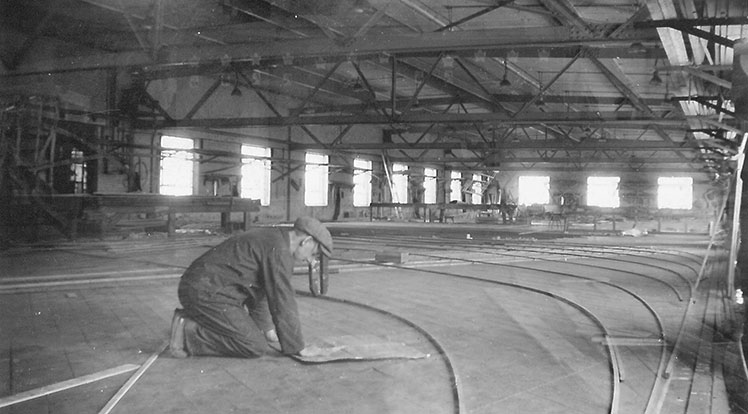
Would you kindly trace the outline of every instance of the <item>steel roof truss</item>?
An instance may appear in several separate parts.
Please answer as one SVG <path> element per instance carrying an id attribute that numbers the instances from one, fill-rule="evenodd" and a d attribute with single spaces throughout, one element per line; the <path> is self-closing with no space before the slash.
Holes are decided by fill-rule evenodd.
<path id="1" fill-rule="evenodd" d="M 337 70 L 342 63 L 341 61 L 335 63 L 331 69 L 326 73 L 321 81 L 319 81 L 312 91 L 292 113 L 292 115 L 297 115 L 301 113 L 306 105 L 314 96 L 318 92 L 322 86 Z"/>
<path id="2" fill-rule="evenodd" d="M 503 1 L 497 1 L 497 4 L 490 6 L 464 17 L 460 19 L 455 22 L 452 22 L 434 31 L 439 32 L 451 30 L 461 24 L 474 19 L 490 12 L 494 10 L 505 6 L 510 4 L 514 2 L 514 0 L 505 0 Z"/>

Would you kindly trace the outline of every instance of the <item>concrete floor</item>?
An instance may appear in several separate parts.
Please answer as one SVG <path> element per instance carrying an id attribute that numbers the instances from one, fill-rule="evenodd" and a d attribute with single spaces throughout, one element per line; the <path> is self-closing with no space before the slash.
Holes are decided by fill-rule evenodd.
<path id="1" fill-rule="evenodd" d="M 723 270 L 718 259 L 709 264 L 691 303 L 687 298 L 709 239 L 703 235 L 653 235 L 637 238 L 585 235 L 555 240 L 564 235 L 529 226 L 380 223 L 330 224 L 337 245 L 328 299 L 298 296 L 306 342 L 353 335 L 368 341 L 397 341 L 431 355 L 419 360 L 392 359 L 308 365 L 286 357 L 269 356 L 254 360 L 207 358 L 172 359 L 160 352 L 166 344 L 179 274 L 197 256 L 223 238 L 219 236 L 160 238 L 155 236 L 123 241 L 89 240 L 12 248 L 0 255 L 0 405 L 27 393 L 30 399 L 0 408 L 0 413 L 96 413 L 115 399 L 113 413 L 228 412 L 277 413 L 557 413 L 644 412 L 648 407 L 663 412 L 743 412 L 727 391 L 744 387 L 744 380 L 728 372 L 740 362 L 728 329 L 734 317 L 731 305 L 720 296 Z M 408 252 L 407 264 L 375 263 L 376 252 Z M 659 315 L 667 340 L 658 346 L 656 319 L 629 291 L 642 298 Z M 613 357 L 602 343 L 603 333 L 590 314 L 607 328 L 610 340 L 620 342 Z M 303 268 L 293 280 L 300 293 L 309 290 Z M 72 388 L 55 392 L 51 387 L 72 380 Z M 679 342 L 677 333 L 682 321 L 685 328 Z M 121 368 L 121 372 L 105 377 L 112 368 Z"/>

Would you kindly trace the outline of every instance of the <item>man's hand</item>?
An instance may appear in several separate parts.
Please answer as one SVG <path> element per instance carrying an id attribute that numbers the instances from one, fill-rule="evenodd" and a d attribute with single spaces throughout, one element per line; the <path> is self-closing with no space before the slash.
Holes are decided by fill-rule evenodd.
<path id="1" fill-rule="evenodd" d="M 309 357 L 326 356 L 338 351 L 344 348 L 343 346 L 325 347 L 321 347 L 314 345 L 310 345 L 299 351 L 299 355 L 303 357 Z"/>
<path id="2" fill-rule="evenodd" d="M 267 340 L 269 342 L 279 342 L 279 339 L 275 330 L 276 329 L 271 329 L 265 332 L 266 341 Z"/>
<path id="3" fill-rule="evenodd" d="M 314 345 L 310 345 L 299 351 L 299 355 L 303 357 L 313 357 L 325 354 L 324 349 Z"/>

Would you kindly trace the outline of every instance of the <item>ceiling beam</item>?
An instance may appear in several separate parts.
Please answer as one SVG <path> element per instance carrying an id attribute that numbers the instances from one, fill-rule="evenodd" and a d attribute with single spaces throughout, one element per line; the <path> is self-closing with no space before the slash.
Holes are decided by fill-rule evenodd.
<path id="1" fill-rule="evenodd" d="M 378 57 L 385 53 L 400 57 L 429 55 L 434 56 L 446 51 L 465 51 L 506 49 L 513 50 L 528 48 L 562 48 L 576 46 L 596 47 L 629 46 L 632 41 L 656 40 L 654 29 L 632 30 L 620 39 L 603 39 L 578 36 L 573 28 L 563 27 L 516 28 L 412 34 L 367 34 L 350 42 L 341 43 L 328 38 L 291 39 L 274 42 L 245 42 L 240 44 L 170 47 L 160 63 L 154 63 L 151 56 L 143 51 L 137 51 L 56 58 L 23 62 L 12 73 L 17 74 L 50 73 L 85 70 L 93 70 L 116 67 L 144 67 L 146 72 L 185 66 L 220 63 L 227 56 L 234 62 L 250 62 L 254 65 L 277 65 L 283 62 L 284 57 L 303 58 L 346 58 L 354 55 L 360 59 Z"/>
<path id="2" fill-rule="evenodd" d="M 149 21 L 152 16 L 144 16 L 131 13 L 125 10 L 125 8 L 117 8 L 101 2 L 93 0 L 78 0 L 85 3 L 104 9 L 125 15 L 129 18 L 139 20 L 145 23 Z M 199 32 L 195 33 L 191 31 L 191 35 L 195 37 L 212 43 L 225 45 L 226 43 L 220 40 L 207 36 L 203 35 Z M 183 30 L 175 26 L 167 24 L 162 24 L 162 27 L 177 32 L 181 32 Z"/>
<path id="3" fill-rule="evenodd" d="M 490 156 L 486 158 L 488 159 L 475 157 L 453 157 L 429 158 L 423 157 L 417 161 L 424 163 L 451 163 L 455 162 L 472 163 L 485 163 L 489 161 L 491 165 L 498 165 L 502 167 L 512 164 L 517 164 L 521 163 L 525 164 L 530 163 L 534 164 L 543 163 L 556 165 L 571 164 L 587 165 L 592 164 L 625 165 L 640 165 L 645 164 L 649 166 L 658 165 L 683 165 L 685 161 L 678 159 L 649 159 L 635 158 L 631 161 L 624 158 L 614 159 L 606 157 L 544 157 L 540 156 L 530 157 L 513 157 L 515 158 Z M 400 161 L 400 158 L 394 157 L 389 157 L 393 161 Z"/>
<path id="4" fill-rule="evenodd" d="M 485 8 L 448 24 L 443 26 L 436 30 L 438 32 L 450 30 L 464 23 L 491 12 L 492 11 L 510 4 L 514 2 L 514 0 L 505 0 L 503 1 L 497 1 L 497 3 L 493 5 L 488 6 Z"/>
<path id="5" fill-rule="evenodd" d="M 558 151 L 562 150 L 581 151 L 604 151 L 615 150 L 638 151 L 675 151 L 694 148 L 689 148 L 689 144 L 679 144 L 660 141 L 614 140 L 598 141 L 586 141 L 582 143 L 568 144 L 568 141 L 548 140 L 523 141 L 500 144 L 494 144 L 483 142 L 461 142 L 449 141 L 410 143 L 400 142 L 360 143 L 342 142 L 335 145 L 334 150 L 379 150 L 386 149 L 401 150 L 445 149 L 454 150 L 458 149 L 492 151 L 505 149 L 510 150 L 539 150 Z M 291 143 L 290 150 L 305 150 L 324 149 L 328 147 L 315 143 Z"/>
<path id="6" fill-rule="evenodd" d="M 581 96 L 559 96 L 547 95 L 543 97 L 547 104 L 596 105 L 608 105 L 612 107 L 620 106 L 629 102 L 627 98 L 615 97 Z M 316 113 L 320 114 L 333 112 L 338 113 L 360 113 L 365 110 L 370 105 L 366 104 L 351 104 L 353 105 L 308 106 L 305 113 Z M 443 106 L 453 104 L 458 101 L 456 97 L 437 97 L 435 98 L 419 98 L 418 103 L 421 107 L 432 107 Z M 492 94 L 493 98 L 498 102 L 503 103 L 510 103 L 521 104 L 527 102 L 534 97 L 532 95 Z M 459 98 L 460 103 L 469 104 L 486 103 L 484 99 L 473 96 L 465 95 Z M 641 101 L 649 107 L 656 107 L 666 105 L 661 98 L 642 98 Z M 406 105 L 410 98 L 402 98 L 397 100 L 396 106 L 399 107 Z"/>
<path id="7" fill-rule="evenodd" d="M 682 167 L 650 167 L 652 168 L 642 167 L 634 168 L 626 166 L 612 166 L 606 167 L 602 165 L 583 166 L 562 166 L 534 165 L 532 168 L 534 173 L 551 172 L 565 172 L 570 173 L 589 172 L 597 172 L 617 174 L 632 172 L 647 174 L 660 174 L 664 175 L 685 174 L 702 174 L 707 172 L 694 167 L 690 168 L 686 166 Z M 450 166 L 447 169 L 458 171 L 493 170 L 499 170 L 505 172 L 528 172 L 528 166 L 524 164 L 517 164 L 495 167 L 497 168 L 488 167 L 469 169 Z"/>
<path id="8" fill-rule="evenodd" d="M 534 126 L 541 123 L 547 123 L 556 125 L 595 126 L 602 125 L 613 128 L 643 128 L 657 125 L 669 130 L 685 130 L 689 127 L 688 120 L 696 122 L 702 121 L 706 122 L 708 118 L 692 116 L 686 119 L 654 118 L 645 116 L 637 112 L 614 111 L 616 112 L 581 113 L 558 112 L 532 113 L 525 113 L 512 117 L 503 113 L 438 113 L 412 112 L 399 116 L 397 124 L 426 123 L 491 123 L 503 126 Z M 251 126 L 329 125 L 367 124 L 372 125 L 390 125 L 392 121 L 388 116 L 373 114 L 358 114 L 356 115 L 336 115 L 238 118 L 209 118 L 186 120 L 135 121 L 136 127 L 143 129 L 171 127 L 199 127 L 232 128 Z"/>
<path id="9" fill-rule="evenodd" d="M 232 2 L 222 2 L 223 6 L 239 13 L 247 15 L 288 31 L 300 37 L 305 38 L 311 37 L 317 33 L 318 29 L 305 24 L 306 20 L 294 19 L 292 15 L 284 10 L 281 14 L 277 8 L 270 11 L 268 7 L 258 7 L 257 2 L 252 0 L 252 4 L 249 8 L 246 3 Z"/>
<path id="10" fill-rule="evenodd" d="M 155 79 L 173 77 L 184 77 L 211 72 L 220 71 L 222 66 L 219 61 L 193 60 L 190 65 L 159 67 L 150 66 L 139 75 L 146 79 Z M 517 58 L 537 58 L 537 48 L 525 47 L 520 42 L 515 45 L 486 50 L 480 48 L 456 50 L 449 52 L 453 58 L 474 59 L 479 50 L 481 58 L 499 58 L 502 63 L 508 53 L 516 54 Z M 623 44 L 588 47 L 589 52 L 600 59 L 612 59 L 628 56 L 630 52 L 628 42 Z M 284 60 L 277 57 L 262 57 L 259 62 L 238 62 L 234 64 L 242 64 L 250 69 L 255 68 L 267 70 L 286 64 Z M 580 51 L 578 46 L 572 45 L 561 47 L 546 48 L 549 53 L 548 59 L 571 59 Z M 292 60 L 294 65 L 301 66 L 313 66 L 319 62 L 320 57 L 308 56 L 294 56 L 289 54 L 284 57 Z M 365 60 L 376 61 L 389 57 L 386 53 L 380 54 L 357 55 L 355 59 L 360 62 Z M 439 53 L 429 52 L 401 54 L 397 58 L 420 57 L 436 58 Z M 666 55 L 662 48 L 650 49 L 647 53 L 647 58 L 658 58 L 664 61 Z M 350 56 L 336 55 L 324 57 L 323 62 L 327 64 L 332 64 L 344 60 L 348 60 Z M 707 70 L 726 70 L 715 67 Z M 667 65 L 657 69 L 672 68 Z M 513 65 L 509 62 L 510 71 Z M 25 73 L 18 73 L 17 76 Z"/>

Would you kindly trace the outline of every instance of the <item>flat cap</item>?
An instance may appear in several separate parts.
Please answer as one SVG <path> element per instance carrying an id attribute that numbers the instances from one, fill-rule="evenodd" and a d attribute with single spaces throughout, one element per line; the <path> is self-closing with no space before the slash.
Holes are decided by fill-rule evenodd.
<path id="1" fill-rule="evenodd" d="M 313 237 L 318 242 L 321 253 L 328 257 L 331 257 L 333 246 L 332 236 L 326 228 L 321 222 L 314 218 L 306 216 L 298 217 L 294 224 L 294 228 L 298 230 L 306 233 Z"/>

